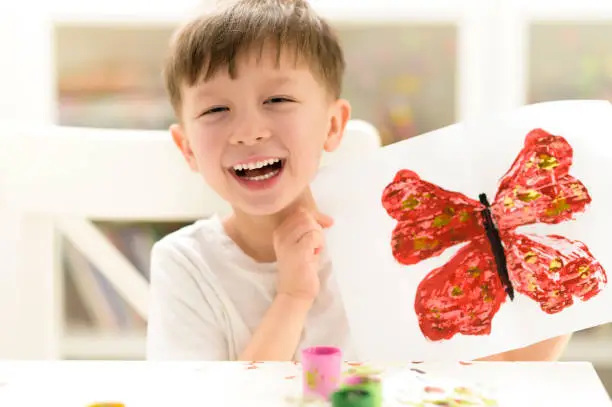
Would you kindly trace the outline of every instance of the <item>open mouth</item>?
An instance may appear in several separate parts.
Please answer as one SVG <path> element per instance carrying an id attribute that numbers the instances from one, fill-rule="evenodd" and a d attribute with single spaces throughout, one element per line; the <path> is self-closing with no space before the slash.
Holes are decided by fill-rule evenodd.
<path id="1" fill-rule="evenodd" d="M 264 181 L 272 178 L 280 174 L 285 164 L 285 160 L 278 158 L 273 158 L 246 164 L 237 164 L 230 169 L 239 179 L 247 181 Z"/>

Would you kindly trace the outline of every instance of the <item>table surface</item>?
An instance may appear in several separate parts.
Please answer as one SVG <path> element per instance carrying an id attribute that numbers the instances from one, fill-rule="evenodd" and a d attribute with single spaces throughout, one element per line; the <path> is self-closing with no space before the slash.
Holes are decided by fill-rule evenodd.
<path id="1" fill-rule="evenodd" d="M 305 403 L 302 398 L 302 373 L 300 364 L 267 362 L 247 363 L 243 362 L 171 363 L 139 362 L 30 362 L 0 363 L 0 406 L 22 407 L 39 405 L 69 407 L 85 407 L 97 401 L 121 401 L 128 407 L 176 406 L 263 407 L 311 405 L 326 406 L 325 402 Z M 463 385 L 481 390 L 500 407 L 570 407 L 583 406 L 612 407 L 612 402 L 591 364 L 575 362 L 553 363 L 524 363 L 481 362 L 477 363 L 413 363 L 390 366 L 343 364 L 346 374 L 357 369 L 372 370 L 382 378 L 386 406 L 411 406 L 397 397 L 398 386 L 407 386 L 412 398 L 418 393 L 413 383 L 420 382 L 423 389 L 445 383 L 451 386 Z M 428 404 L 411 404 L 417 406 Z"/>

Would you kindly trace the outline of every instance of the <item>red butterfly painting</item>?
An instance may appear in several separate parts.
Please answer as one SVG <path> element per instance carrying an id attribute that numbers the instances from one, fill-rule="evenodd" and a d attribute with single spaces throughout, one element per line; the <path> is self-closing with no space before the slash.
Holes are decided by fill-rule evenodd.
<path id="1" fill-rule="evenodd" d="M 488 335 L 491 331 L 492 320 L 507 297 L 514 298 L 515 291 L 537 302 L 544 313 L 555 314 L 572 305 L 575 298 L 586 301 L 598 294 L 607 283 L 606 272 L 584 244 L 558 235 L 541 236 L 516 233 L 517 228 L 538 223 L 551 225 L 571 220 L 591 203 L 591 197 L 584 184 L 569 174 L 573 158 L 573 149 L 565 139 L 536 128 L 528 133 L 521 151 L 509 170 L 501 179 L 496 196 L 490 205 L 485 194 L 481 194 L 478 201 L 457 192 L 449 191 L 423 180 L 413 171 L 401 169 L 383 192 L 382 204 L 388 214 L 398 222 L 392 234 L 392 255 L 402 265 L 412 265 L 433 257 L 458 244 L 465 244 L 446 264 L 429 272 L 418 286 L 414 305 L 422 334 L 431 341 L 447 340 L 456 335 Z"/>

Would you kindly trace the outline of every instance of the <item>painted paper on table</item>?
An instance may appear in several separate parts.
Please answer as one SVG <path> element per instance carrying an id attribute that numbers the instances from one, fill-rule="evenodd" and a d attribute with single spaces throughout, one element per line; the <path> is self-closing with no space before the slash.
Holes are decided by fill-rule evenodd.
<path id="1" fill-rule="evenodd" d="M 362 359 L 382 361 L 412 360 L 471 359 L 514 349 L 550 338 L 612 321 L 612 291 L 607 282 L 612 265 L 612 105 L 604 101 L 563 101 L 527 106 L 490 122 L 459 124 L 379 149 L 370 156 L 325 168 L 314 183 L 315 195 L 322 210 L 335 218 L 335 224 L 327 233 L 328 245 L 358 355 Z"/>

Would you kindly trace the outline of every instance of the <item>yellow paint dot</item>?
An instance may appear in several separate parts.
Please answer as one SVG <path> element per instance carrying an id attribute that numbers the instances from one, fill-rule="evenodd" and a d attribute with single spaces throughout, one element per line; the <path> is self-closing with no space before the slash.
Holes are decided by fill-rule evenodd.
<path id="1" fill-rule="evenodd" d="M 529 191 L 518 193 L 517 196 L 518 199 L 524 202 L 531 202 L 536 200 L 541 197 L 540 193 L 534 190 L 529 190 Z"/>
<path id="2" fill-rule="evenodd" d="M 440 228 L 445 226 L 449 224 L 452 220 L 451 216 L 450 216 L 446 214 L 442 214 L 435 217 L 433 221 L 433 226 L 436 227 Z"/>
<path id="3" fill-rule="evenodd" d="M 558 166 L 559 164 L 556 158 L 548 155 L 546 154 L 541 154 L 539 157 L 538 166 L 540 169 L 547 170 L 551 170 Z"/>
<path id="4" fill-rule="evenodd" d="M 405 209 L 414 209 L 421 203 L 413 196 L 409 196 L 409 197 L 405 199 L 402 203 L 402 208 Z"/>
<path id="5" fill-rule="evenodd" d="M 471 267 L 467 271 L 470 276 L 471 277 L 476 278 L 480 276 L 481 272 L 481 270 L 477 267 Z"/>
<path id="6" fill-rule="evenodd" d="M 557 198 L 553 200 L 553 206 L 546 211 L 547 216 L 557 216 L 571 208 L 564 198 Z"/>
<path id="7" fill-rule="evenodd" d="M 537 256 L 533 251 L 532 253 L 531 251 L 527 253 L 524 258 L 525 262 L 530 263 L 528 264 L 533 264 L 537 262 Z"/>
<path id="8" fill-rule="evenodd" d="M 430 250 L 436 248 L 439 244 L 438 240 L 433 240 L 429 238 L 425 237 L 421 237 L 419 238 L 415 238 L 413 242 L 413 246 L 415 250 Z"/>
<path id="9" fill-rule="evenodd" d="M 551 271 L 555 271 L 559 270 L 562 266 L 563 265 L 560 259 L 556 258 L 558 259 L 553 259 L 550 264 L 549 269 Z"/>
<path id="10" fill-rule="evenodd" d="M 483 284 L 482 286 L 481 284 L 481 289 L 483 297 L 483 300 L 486 302 L 490 302 L 492 301 L 492 297 L 490 296 L 489 287 L 487 284 Z"/>
<path id="11" fill-rule="evenodd" d="M 527 290 L 530 292 L 535 292 L 537 289 L 536 281 L 533 275 L 534 274 L 529 273 L 527 276 L 527 279 L 528 283 Z"/>

